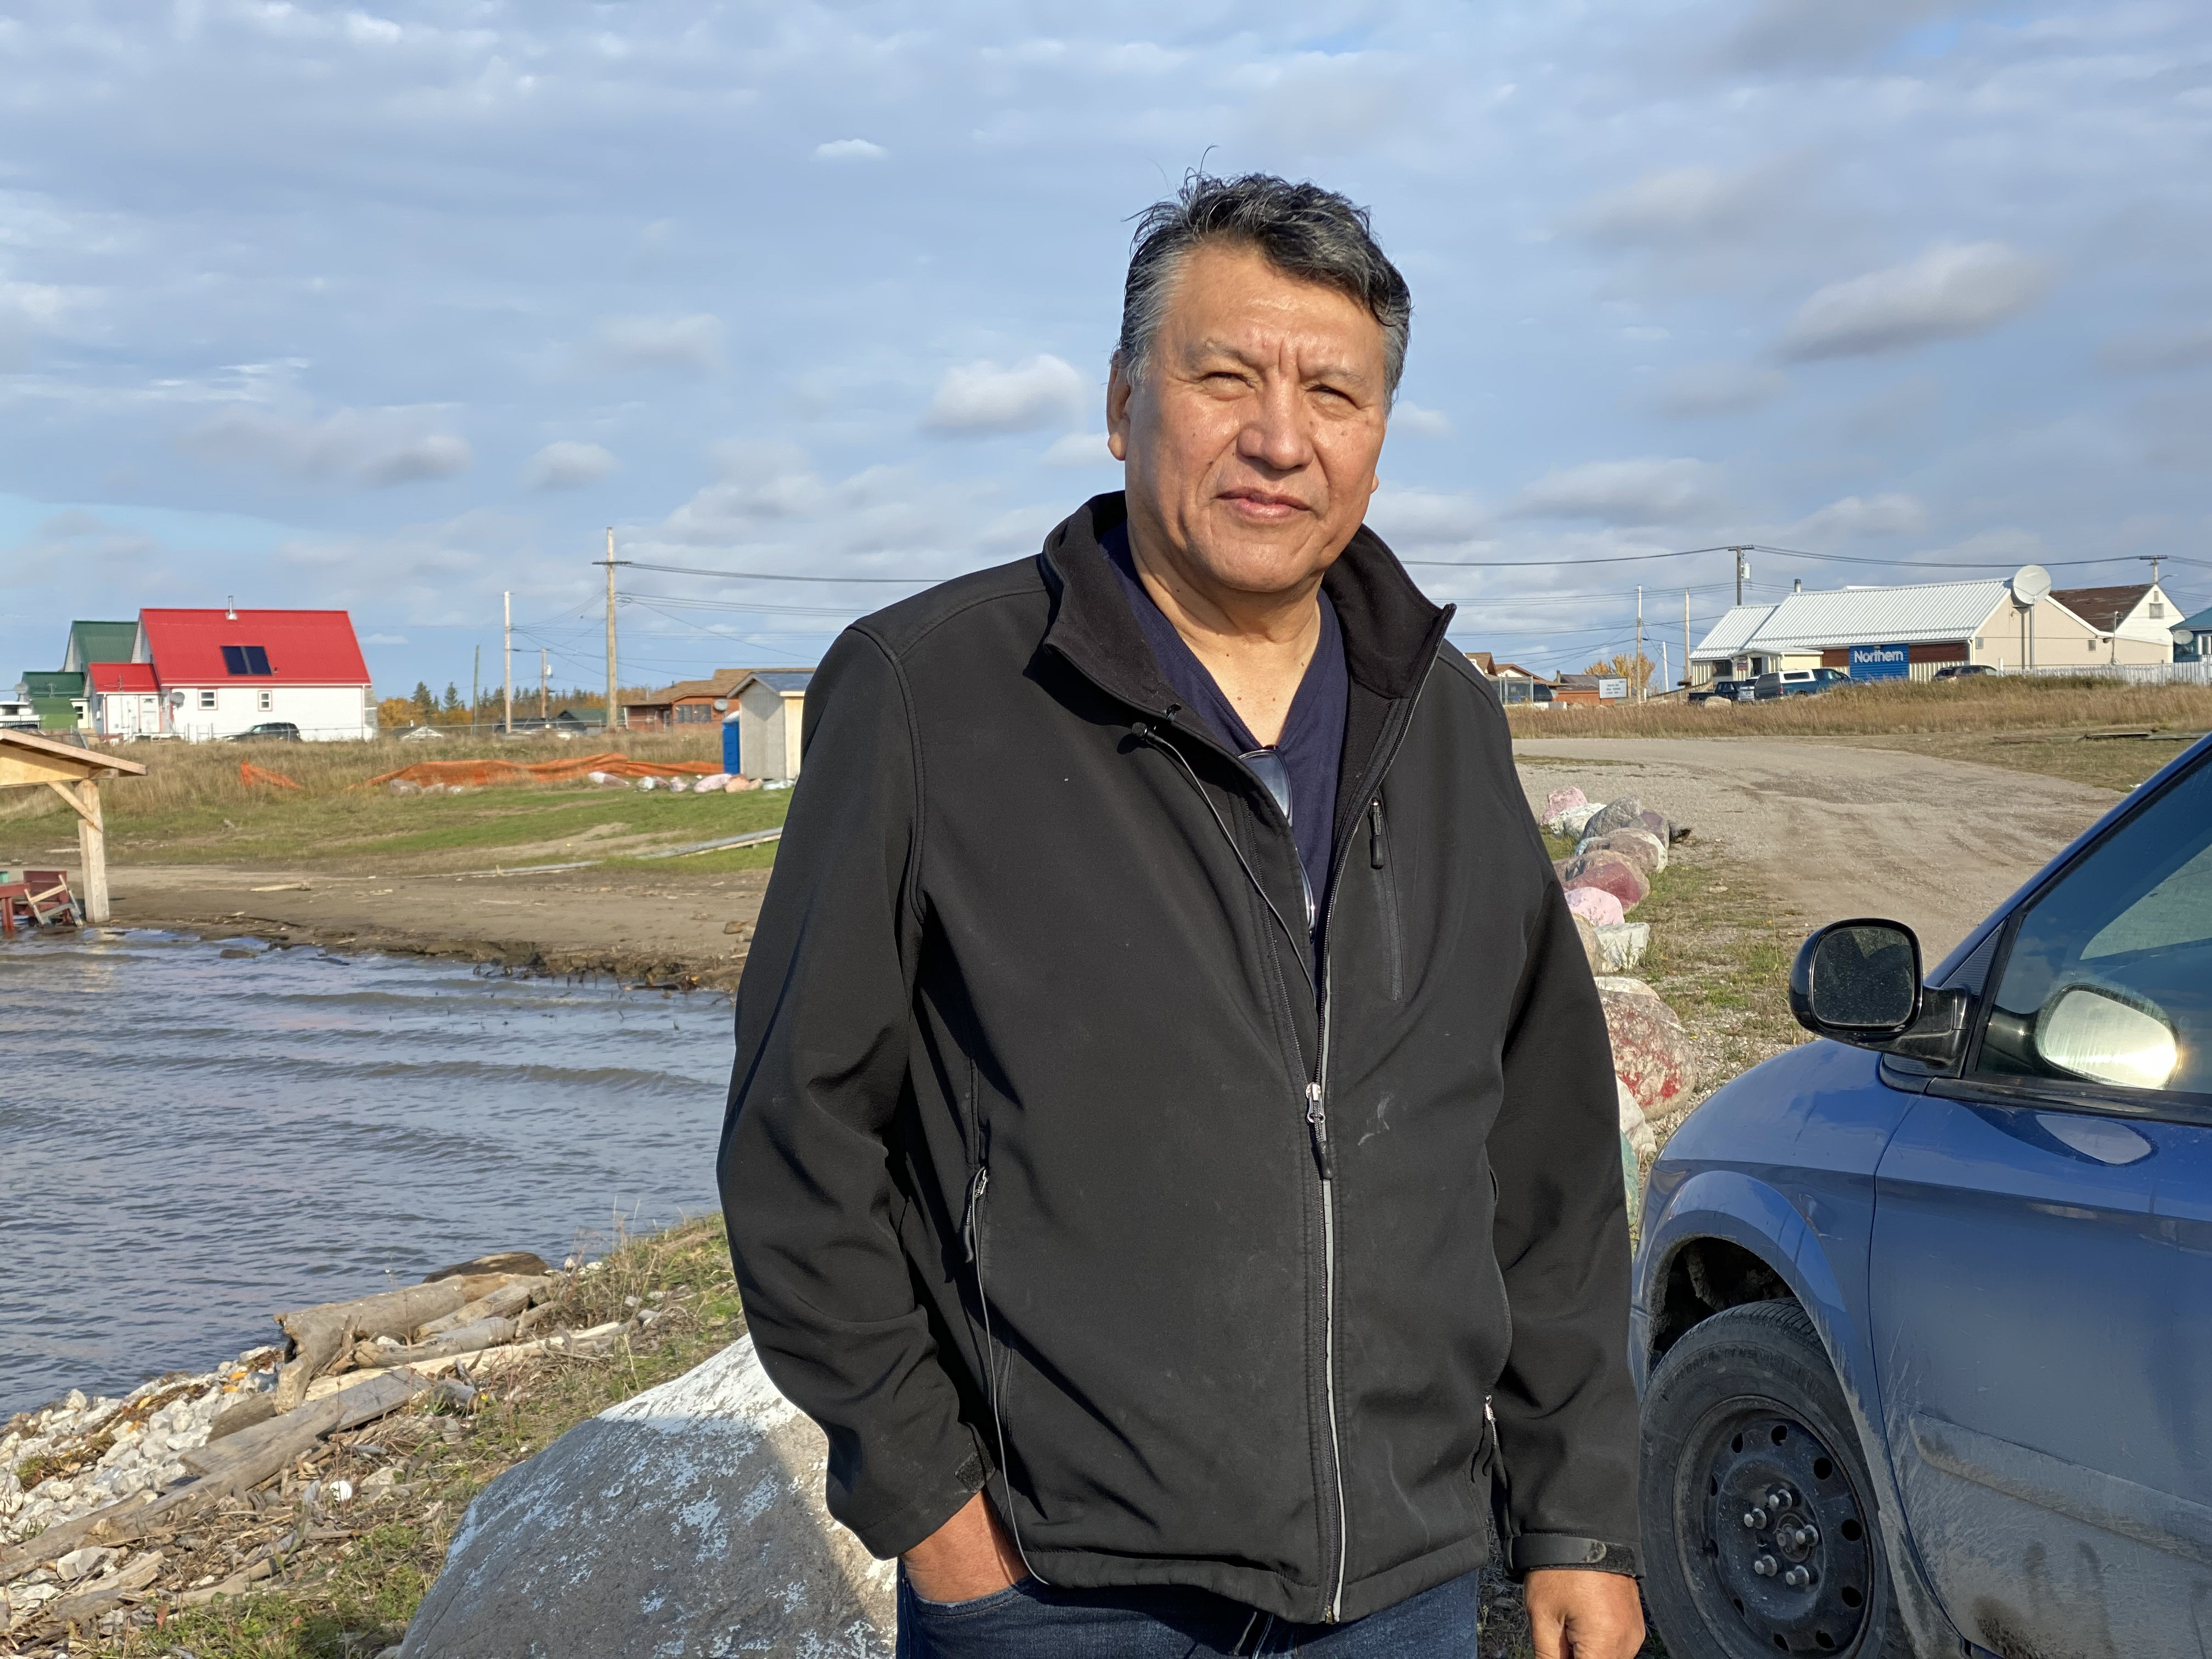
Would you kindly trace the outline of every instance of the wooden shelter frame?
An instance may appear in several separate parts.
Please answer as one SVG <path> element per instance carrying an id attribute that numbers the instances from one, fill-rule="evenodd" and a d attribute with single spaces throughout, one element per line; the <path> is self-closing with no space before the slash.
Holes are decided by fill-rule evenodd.
<path id="1" fill-rule="evenodd" d="M 101 779 L 144 775 L 148 767 L 95 749 L 86 748 L 29 732 L 0 728 L 0 789 L 47 786 L 66 801 L 76 815 L 78 845 L 84 884 L 82 900 L 86 921 L 94 925 L 106 924 L 110 915 L 104 827 L 98 786 Z"/>

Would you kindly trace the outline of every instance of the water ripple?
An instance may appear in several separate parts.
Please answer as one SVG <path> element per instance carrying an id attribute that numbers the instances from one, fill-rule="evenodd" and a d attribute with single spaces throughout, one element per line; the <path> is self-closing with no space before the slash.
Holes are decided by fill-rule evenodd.
<path id="1" fill-rule="evenodd" d="M 472 972 L 450 963 L 274 949 L 226 957 L 219 945 L 153 933 L 98 933 L 74 940 L 25 939 L 0 951 L 0 1417 L 78 1386 L 115 1392 L 166 1370 L 205 1364 L 276 1334 L 267 1318 L 280 1309 L 414 1279 L 439 1264 L 497 1248 L 529 1248 L 555 1258 L 620 1216 L 644 1226 L 708 1209 L 731 1039 L 728 1000 Z"/>

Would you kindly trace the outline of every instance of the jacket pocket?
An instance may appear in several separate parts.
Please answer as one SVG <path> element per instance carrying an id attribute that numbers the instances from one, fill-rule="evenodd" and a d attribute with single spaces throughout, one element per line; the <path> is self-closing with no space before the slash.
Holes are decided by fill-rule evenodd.
<path id="1" fill-rule="evenodd" d="M 1003 1514 L 1013 1532 L 1018 1553 L 1022 1549 L 1006 1449 L 1006 1395 L 1012 1360 L 1012 1350 L 1002 1351 L 994 1331 L 988 1279 L 988 1238 L 987 1205 L 990 1165 L 980 1163 L 969 1182 L 963 1230 L 965 1255 L 973 1272 L 976 1305 L 981 1324 L 979 1351 L 984 1371 L 983 1386 L 992 1419 L 992 1441 L 1005 1502 Z"/>
<path id="2" fill-rule="evenodd" d="M 1376 882 L 1388 966 L 1387 981 L 1389 1000 L 1396 1003 L 1403 998 L 1403 939 L 1395 878 L 1380 798 L 1370 802 L 1368 815 L 1370 867 Z"/>

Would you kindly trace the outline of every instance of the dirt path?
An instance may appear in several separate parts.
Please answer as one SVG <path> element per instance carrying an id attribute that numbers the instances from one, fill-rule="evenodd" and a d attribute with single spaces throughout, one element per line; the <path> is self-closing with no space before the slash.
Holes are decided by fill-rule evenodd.
<path id="1" fill-rule="evenodd" d="M 365 876 L 203 866 L 141 865 L 112 869 L 113 921 L 117 926 L 176 928 L 212 937 L 242 933 L 341 948 L 460 957 L 556 973 L 605 972 L 629 979 L 722 987 L 734 986 L 769 873 L 766 869 L 708 875 L 592 870 L 509 876 Z"/>
<path id="2" fill-rule="evenodd" d="M 1630 793 L 1695 829 L 1698 840 L 1753 866 L 1811 924 L 1852 915 L 1891 916 L 1916 928 L 1931 967 L 1998 903 L 2120 798 L 2114 792 L 2045 776 L 1902 751 L 1753 738 L 1528 739 L 1515 743 L 1526 789 L 1539 811 L 1549 790 L 1573 784 L 1595 801 Z"/>

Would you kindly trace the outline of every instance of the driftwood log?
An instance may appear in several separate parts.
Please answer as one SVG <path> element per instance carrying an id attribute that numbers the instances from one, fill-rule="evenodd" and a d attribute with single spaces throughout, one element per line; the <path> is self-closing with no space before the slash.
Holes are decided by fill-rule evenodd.
<path id="1" fill-rule="evenodd" d="M 279 1372 L 273 1399 L 279 1413 L 293 1410 L 305 1400 L 308 1382 L 335 1361 L 350 1358 L 355 1340 L 382 1335 L 404 1339 L 426 1322 L 454 1311 L 508 1283 L 508 1274 L 456 1275 L 349 1301 L 325 1304 L 276 1316 L 278 1324 L 292 1340 L 295 1354 Z"/>
<path id="2" fill-rule="evenodd" d="M 446 1316 L 427 1322 L 416 1328 L 416 1340 L 425 1341 L 489 1318 L 510 1318 L 550 1294 L 557 1282 L 550 1276 L 540 1275 L 514 1280 Z"/>
<path id="3" fill-rule="evenodd" d="M 36 1617 L 63 1625 L 88 1624 L 145 1591 L 158 1576 L 162 1560 L 162 1553 L 157 1550 L 140 1554 L 120 1571 L 74 1593 L 56 1599 L 36 1611 Z"/>
<path id="4" fill-rule="evenodd" d="M 474 1352 L 509 1342 L 516 1334 L 514 1320 L 490 1316 L 445 1332 L 430 1340 L 410 1346 L 387 1347 L 371 1342 L 360 1343 L 354 1350 L 354 1363 L 360 1367 L 404 1366 Z"/>
<path id="5" fill-rule="evenodd" d="M 541 1256 L 527 1251 L 509 1251 L 489 1255 L 439 1269 L 426 1275 L 422 1282 L 427 1284 L 456 1277 L 478 1276 L 493 1273 L 536 1277 L 547 1275 L 551 1270 Z"/>
<path id="6" fill-rule="evenodd" d="M 182 1462 L 202 1477 L 151 1500 L 144 1492 L 48 1528 L 33 1539 L 0 1553 L 0 1584 L 85 1545 L 120 1545 L 176 1522 L 210 1501 L 251 1488 L 281 1471 L 324 1436 L 386 1416 L 432 1386 L 426 1379 L 403 1370 L 382 1374 L 328 1398 L 185 1454 Z"/>

